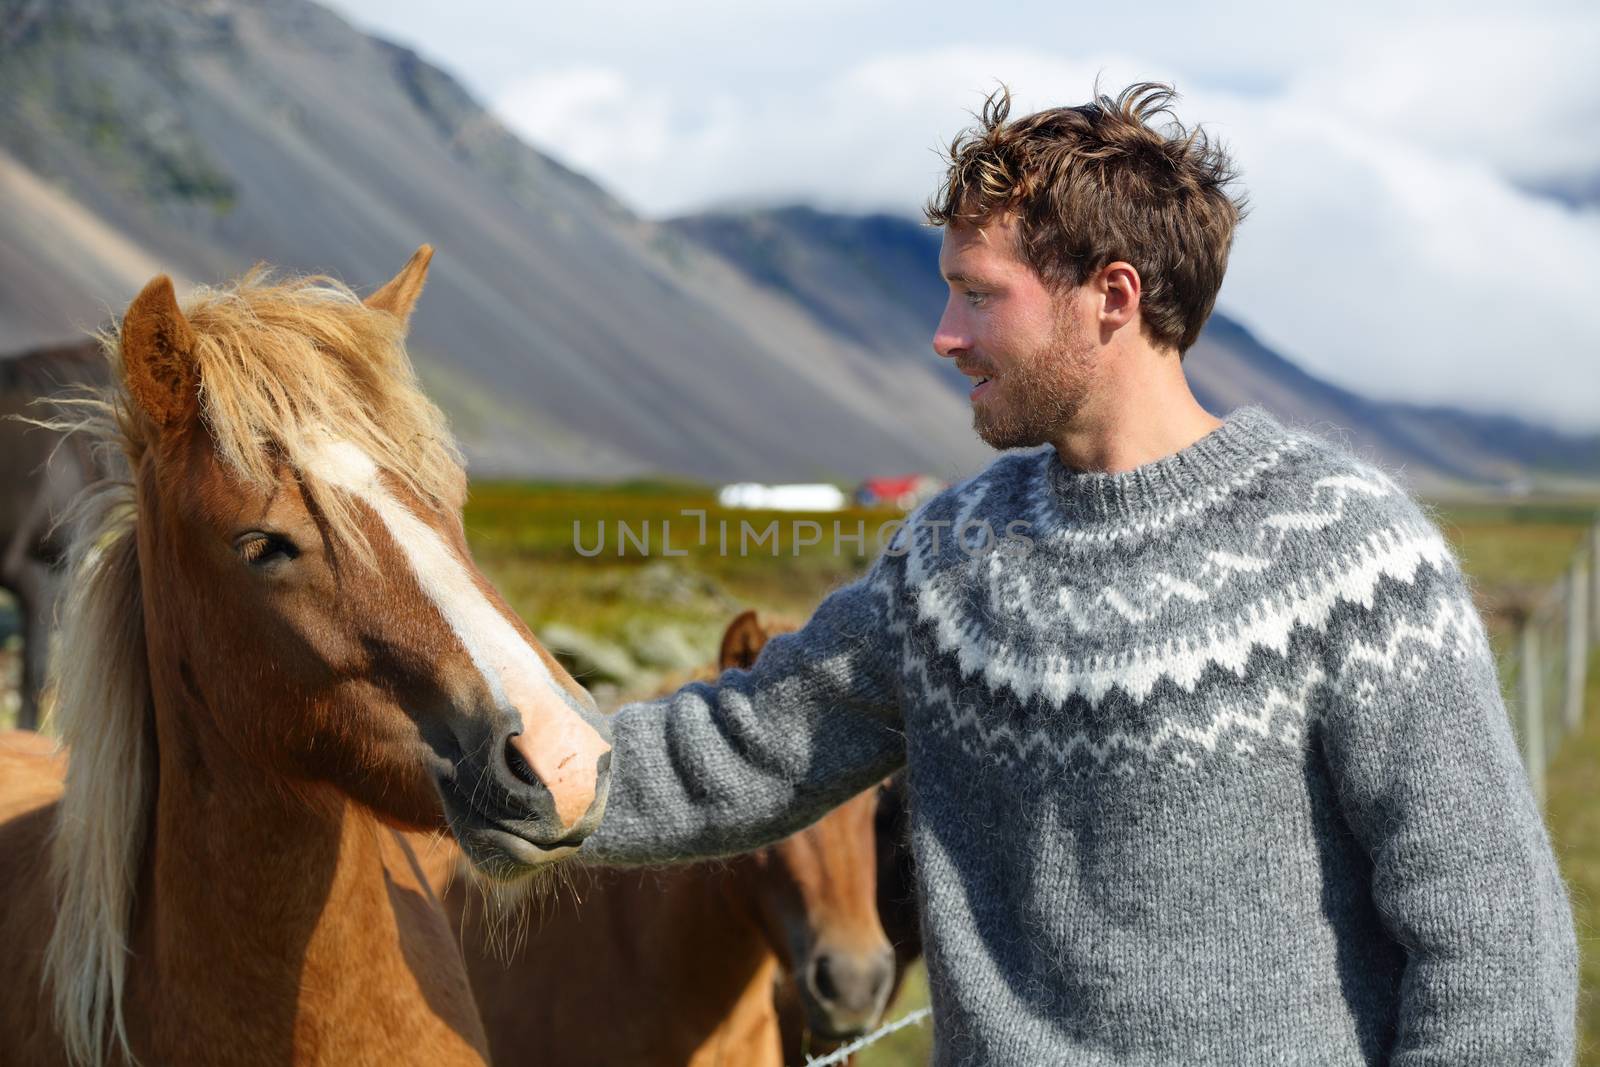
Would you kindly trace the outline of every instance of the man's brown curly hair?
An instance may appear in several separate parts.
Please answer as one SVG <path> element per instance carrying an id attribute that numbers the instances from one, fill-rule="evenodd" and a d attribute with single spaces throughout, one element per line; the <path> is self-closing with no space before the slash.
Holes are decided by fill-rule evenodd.
<path id="1" fill-rule="evenodd" d="M 1114 99 L 1096 90 L 1092 102 L 1080 106 L 1053 108 L 1010 121 L 1011 95 L 1004 85 L 986 99 L 976 127 L 961 132 L 950 144 L 944 181 L 925 209 L 934 226 L 983 225 L 1007 213 L 1017 215 L 1022 256 L 1045 283 L 1058 291 L 1083 284 L 1093 273 L 1118 260 L 1132 264 L 1142 280 L 1142 325 L 1157 347 L 1174 347 L 1180 355 L 1193 345 L 1213 307 L 1225 272 L 1233 231 L 1246 209 L 1244 198 L 1228 191 L 1237 176 L 1226 152 L 1200 129 L 1186 130 L 1169 109 L 1177 94 L 1169 85 L 1141 81 L 1122 90 Z M 1160 129 L 1151 124 L 1161 115 L 1170 121 Z"/>

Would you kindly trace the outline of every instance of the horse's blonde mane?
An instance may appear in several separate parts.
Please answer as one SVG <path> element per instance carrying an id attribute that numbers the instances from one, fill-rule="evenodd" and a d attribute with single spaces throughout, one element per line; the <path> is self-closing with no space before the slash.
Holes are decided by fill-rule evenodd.
<path id="1" fill-rule="evenodd" d="M 357 446 L 392 477 L 427 502 L 451 514 L 460 510 L 466 492 L 461 460 L 441 413 L 421 391 L 403 343 L 405 323 L 394 315 L 366 307 L 349 289 L 329 277 L 311 276 L 275 283 L 259 268 L 226 289 L 198 289 L 183 310 L 195 334 L 203 417 L 224 463 L 262 489 L 276 484 L 280 461 L 305 471 L 312 452 L 332 437 Z M 303 483 L 333 528 L 336 540 L 365 544 L 354 524 L 351 499 L 305 478 Z"/>
<path id="2" fill-rule="evenodd" d="M 103 1060 L 107 1035 L 113 1034 L 126 1052 L 126 1033 L 121 1007 L 133 890 L 147 830 L 154 756 L 133 498 L 126 484 L 92 488 L 79 505 L 83 517 L 72 553 L 72 579 L 63 608 L 57 648 L 52 663 L 56 695 L 50 718 L 70 754 L 65 790 L 59 804 L 50 866 L 59 904 L 46 955 L 46 970 L 53 988 L 56 1021 L 71 1060 L 96 1064 Z"/>
<path id="3" fill-rule="evenodd" d="M 94 485 L 77 502 L 67 590 L 54 662 L 55 700 L 50 719 L 70 757 L 52 844 L 51 867 L 59 904 L 45 959 L 56 1021 L 70 1060 L 101 1064 L 114 1046 L 133 1063 L 122 1007 L 134 890 L 153 814 L 156 753 L 137 543 L 137 504 L 134 485 L 127 481 Z M 301 469 L 318 443 L 330 437 L 357 445 L 392 478 L 447 514 L 459 512 L 466 488 L 460 460 L 441 413 L 420 391 L 403 344 L 405 324 L 390 313 L 367 308 L 349 289 L 327 277 L 303 277 L 275 283 L 259 268 L 229 287 L 197 290 L 183 310 L 196 338 L 201 417 L 221 460 L 240 478 L 264 487 L 276 484 L 283 461 Z M 157 432 L 125 390 L 117 337 L 102 335 L 115 383 L 105 394 L 62 401 L 62 415 L 46 424 L 89 436 L 97 447 L 122 453 L 136 479 Z M 349 498 L 302 475 L 302 483 L 339 541 L 370 558 Z"/>

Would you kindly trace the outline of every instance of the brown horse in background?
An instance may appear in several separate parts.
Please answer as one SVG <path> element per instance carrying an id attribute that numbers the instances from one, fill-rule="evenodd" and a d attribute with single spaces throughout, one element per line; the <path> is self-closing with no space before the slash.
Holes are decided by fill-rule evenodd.
<path id="1" fill-rule="evenodd" d="M 854 798 L 815 824 L 774 846 L 723 861 L 641 871 L 591 868 L 579 876 L 573 897 L 547 900 L 544 912 L 530 915 L 528 936 L 506 961 L 496 954 L 494 921 L 467 887 L 452 886 L 445 894 L 447 908 L 461 926 L 468 968 L 496 1063 L 558 1067 L 627 1063 L 631 1067 L 774 1067 L 784 1062 L 773 988 L 780 972 L 794 976 L 808 1026 L 829 1037 L 851 1037 L 876 1024 L 891 986 L 892 954 L 876 916 L 875 789 Z M 748 611 L 733 622 L 723 640 L 720 668 L 749 667 L 773 631 Z"/>
<path id="2" fill-rule="evenodd" d="M 922 956 L 920 913 L 910 841 L 910 821 L 909 800 L 903 771 L 888 782 L 881 793 L 877 816 L 878 866 L 878 908 L 885 930 L 895 953 L 895 976 L 890 1002 L 899 994 L 909 968 Z"/>
<path id="3" fill-rule="evenodd" d="M 892 1007 L 898 998 L 911 966 L 922 957 L 920 918 L 910 843 L 908 799 L 902 770 L 879 789 L 875 821 L 877 885 L 877 908 L 880 922 L 894 953 L 894 973 L 885 1008 Z M 808 1024 L 808 1005 L 792 974 L 782 973 L 774 994 L 782 1040 L 784 1064 L 803 1064 L 808 1057 L 822 1056 L 843 1042 Z M 852 1065 L 856 1058 L 850 1055 L 843 1063 Z"/>
<path id="4" fill-rule="evenodd" d="M 441 416 L 417 388 L 402 340 L 431 255 L 426 248 L 366 303 L 331 279 L 299 278 L 277 285 L 256 274 L 225 290 L 202 290 L 180 310 L 168 278 L 156 278 L 132 303 L 110 348 L 117 386 L 102 404 L 77 409 L 127 456 L 132 484 L 102 488 L 89 502 L 63 618 L 53 713 L 68 749 L 65 761 L 34 733 L 6 734 L 0 752 L 0 938 L 8 957 L 6 996 L 0 1000 L 0 1063 L 288 1064 L 484 1063 L 487 1048 L 453 934 L 402 833 L 450 830 L 476 868 L 495 878 L 518 878 L 571 853 L 601 817 L 610 756 L 605 727 L 583 691 L 538 644 L 470 562 L 460 520 L 466 480 Z"/>
<path id="5" fill-rule="evenodd" d="M 97 455 L 78 437 L 24 421 L 42 417 L 41 402 L 107 385 L 106 363 L 97 340 L 88 339 L 0 357 L 0 483 L 0 585 L 16 599 L 23 640 L 21 699 L 17 725 L 28 730 L 37 727 L 39 701 L 46 677 L 49 646 L 63 582 L 63 568 L 73 529 L 67 519 L 71 501 L 92 483 L 113 475 L 112 457 Z"/>

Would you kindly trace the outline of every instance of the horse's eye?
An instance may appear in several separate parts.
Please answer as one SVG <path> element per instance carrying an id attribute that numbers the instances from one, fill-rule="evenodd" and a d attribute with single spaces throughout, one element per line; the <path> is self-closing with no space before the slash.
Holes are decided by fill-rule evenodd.
<path id="1" fill-rule="evenodd" d="M 244 561 L 252 567 L 265 567 L 297 558 L 300 552 L 291 539 L 280 534 L 253 531 L 242 535 L 234 541 L 234 547 Z"/>

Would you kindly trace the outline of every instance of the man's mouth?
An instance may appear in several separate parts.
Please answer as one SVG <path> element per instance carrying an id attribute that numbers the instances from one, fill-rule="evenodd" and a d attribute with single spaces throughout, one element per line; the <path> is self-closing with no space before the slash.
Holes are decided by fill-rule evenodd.
<path id="1" fill-rule="evenodd" d="M 974 400 L 987 391 L 993 378 L 986 376 L 976 377 L 975 382 L 970 394 L 970 398 Z"/>

